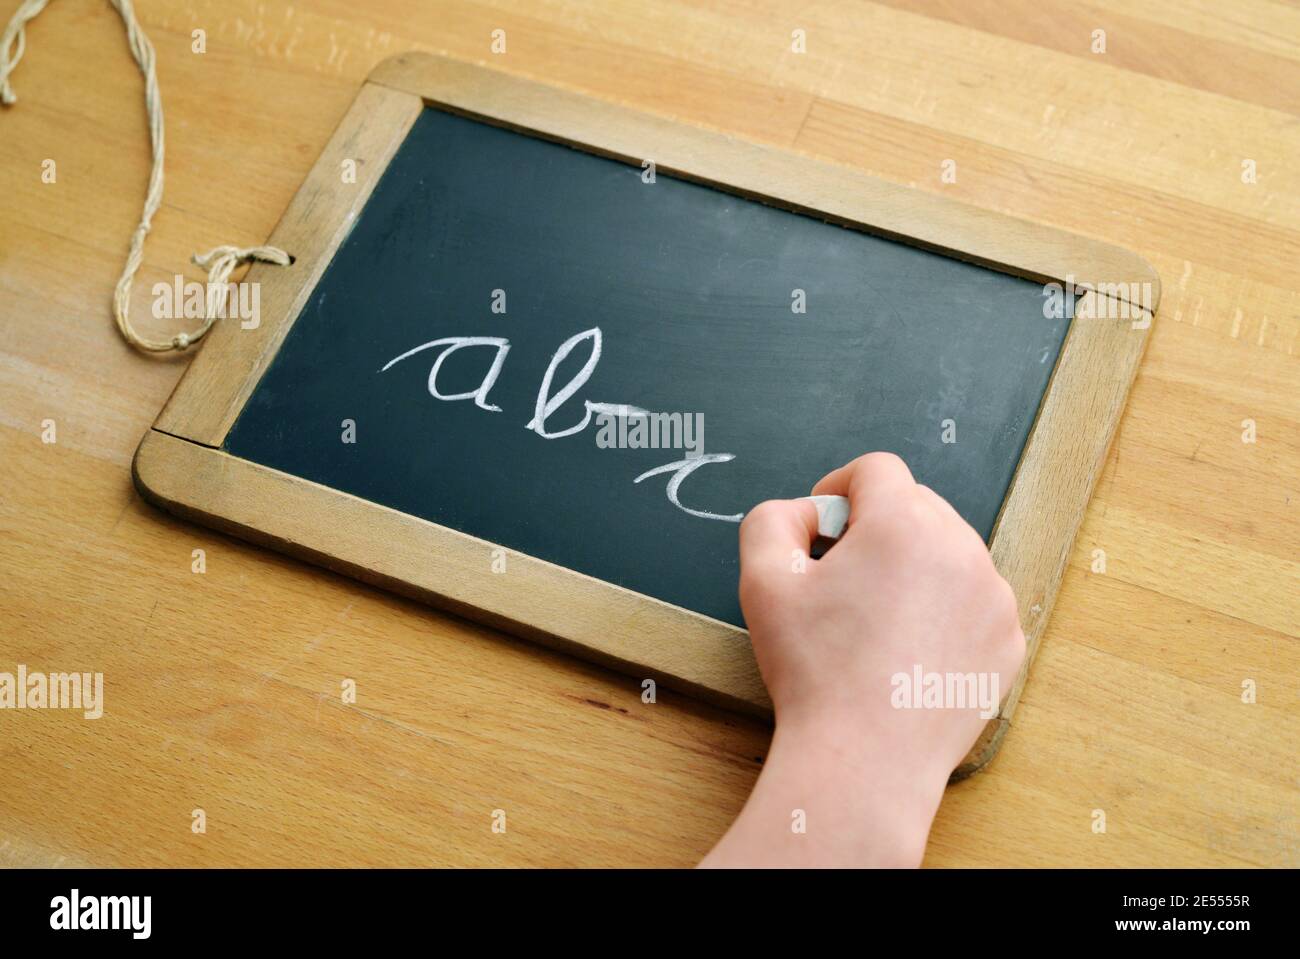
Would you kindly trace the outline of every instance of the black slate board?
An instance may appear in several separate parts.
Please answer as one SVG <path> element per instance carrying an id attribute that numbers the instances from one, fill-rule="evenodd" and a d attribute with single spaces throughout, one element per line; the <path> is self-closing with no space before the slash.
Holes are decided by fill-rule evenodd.
<path id="1" fill-rule="evenodd" d="M 646 184 L 642 169 L 433 109 L 423 111 L 225 441 L 229 452 L 740 626 L 736 524 L 691 516 L 668 502 L 665 474 L 632 483 L 644 471 L 684 458 L 681 449 L 600 449 L 596 421 L 576 434 L 549 440 L 528 429 L 550 358 L 570 336 L 599 327 L 602 355 L 586 384 L 546 420 L 547 431 L 562 431 L 582 421 L 585 400 L 704 415 L 704 452 L 735 457 L 700 467 L 680 485 L 684 505 L 717 514 L 741 514 L 764 498 L 803 496 L 821 475 L 867 450 L 893 450 L 988 539 L 1067 331 L 1069 319 L 1045 318 L 1040 285 L 660 174 Z M 432 397 L 426 388 L 436 348 L 382 367 L 422 343 L 453 336 L 502 337 L 511 347 L 487 400 L 501 412 Z M 496 355 L 495 348 L 473 347 L 450 353 L 437 379 L 444 395 L 477 389 Z M 586 340 L 558 367 L 552 394 L 577 373 L 591 353 Z M 795 289 L 805 290 L 807 313 L 791 311 Z M 956 443 L 940 441 L 946 419 L 955 421 Z M 494 290 L 505 291 L 505 314 L 492 312 Z M 355 421 L 355 443 L 342 442 L 344 420 Z"/>

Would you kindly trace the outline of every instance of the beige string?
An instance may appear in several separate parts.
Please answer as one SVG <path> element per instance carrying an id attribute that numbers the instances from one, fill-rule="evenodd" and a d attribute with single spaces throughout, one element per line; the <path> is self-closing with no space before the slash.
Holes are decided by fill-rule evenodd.
<path id="1" fill-rule="evenodd" d="M 144 241 L 151 228 L 151 222 L 161 203 L 163 191 L 164 130 L 162 105 L 156 75 L 154 49 L 137 22 L 131 0 L 110 0 L 125 25 L 132 53 L 143 75 L 152 149 L 152 169 L 141 219 L 132 236 L 127 260 L 116 286 L 113 303 L 114 317 L 122 336 L 135 348 L 149 352 L 183 351 L 201 339 L 224 310 L 229 275 L 240 264 L 254 259 L 287 266 L 292 260 L 283 250 L 268 246 L 245 248 L 221 246 L 201 256 L 195 255 L 192 261 L 209 272 L 205 322 L 196 331 L 178 333 L 169 340 L 151 339 L 136 332 L 128 317 L 132 281 L 142 262 Z M 8 107 L 17 101 L 8 79 L 25 52 L 25 25 L 44 9 L 49 0 L 23 0 L 0 38 L 0 101 Z"/>

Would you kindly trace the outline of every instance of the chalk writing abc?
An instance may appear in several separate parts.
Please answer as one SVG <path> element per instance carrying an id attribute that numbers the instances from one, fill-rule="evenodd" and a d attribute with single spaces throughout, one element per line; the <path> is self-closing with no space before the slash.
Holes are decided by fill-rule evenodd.
<path id="1" fill-rule="evenodd" d="M 655 413 L 630 404 L 583 400 L 583 416 L 577 424 L 561 429 L 548 428 L 548 420 L 589 380 L 601 358 L 602 332 L 597 326 L 572 335 L 554 353 L 539 386 L 533 416 L 524 427 L 546 440 L 555 440 L 582 432 L 596 418 L 602 429 L 603 445 L 641 447 L 641 443 L 626 442 L 634 435 L 644 436 L 652 423 L 656 443 L 645 448 L 657 448 L 665 432 L 677 438 L 688 453 L 684 458 L 648 470 L 633 478 L 635 484 L 654 476 L 669 474 L 665 493 L 672 505 L 693 516 L 710 520 L 739 523 L 744 513 L 725 514 L 686 506 L 679 497 L 682 484 L 696 470 L 706 465 L 730 462 L 734 453 L 703 453 L 703 415 Z M 471 401 L 486 412 L 499 413 L 503 409 L 489 401 L 489 395 L 506 362 L 511 346 L 507 338 L 487 336 L 448 336 L 425 342 L 389 360 L 380 370 L 381 374 L 411 357 L 429 350 L 439 350 L 427 376 L 428 394 L 440 401 Z M 445 361 L 456 351 L 473 347 L 495 349 L 492 362 L 476 389 L 450 394 L 441 392 L 437 379 Z M 586 362 L 561 389 L 553 390 L 557 368 L 574 350 L 585 343 L 589 351 Z M 628 421 L 643 421 L 647 429 L 638 431 L 635 424 L 629 428 Z"/>

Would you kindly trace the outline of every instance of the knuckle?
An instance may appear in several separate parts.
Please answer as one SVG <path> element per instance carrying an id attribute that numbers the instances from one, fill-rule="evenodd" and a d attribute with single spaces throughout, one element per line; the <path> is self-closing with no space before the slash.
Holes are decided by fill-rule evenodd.
<path id="1" fill-rule="evenodd" d="M 998 601 L 998 585 L 1001 581 L 982 542 L 973 542 L 964 537 L 949 537 L 946 541 L 949 569 L 975 595 L 981 596 L 987 603 L 994 604 Z"/>
<path id="2" fill-rule="evenodd" d="M 863 454 L 851 461 L 847 466 L 848 472 L 854 474 L 869 474 L 875 476 L 885 475 L 907 469 L 905 462 L 895 453 L 883 451 L 876 451 Z"/>
<path id="3" fill-rule="evenodd" d="M 966 552 L 967 569 L 983 583 L 988 583 L 992 592 L 1001 600 L 1009 597 L 1014 604 L 1014 595 L 1006 581 L 998 571 L 991 555 L 983 541 L 977 538 L 970 538 L 962 536 L 961 541 Z"/>
<path id="4" fill-rule="evenodd" d="M 1022 629 L 1017 627 L 1011 631 L 1009 644 L 1014 655 L 1017 665 L 1022 661 L 1027 651 L 1027 641 Z"/>
<path id="5" fill-rule="evenodd" d="M 1017 626 L 1004 632 L 999 648 L 999 652 L 1004 659 L 1001 671 L 1005 673 L 1016 673 L 1023 662 L 1027 651 L 1027 644 L 1023 631 Z"/>
<path id="6" fill-rule="evenodd" d="M 742 526 L 746 523 L 753 525 L 760 525 L 780 516 L 783 511 L 783 503 L 778 500 L 764 500 L 751 509 L 742 522 Z"/>
<path id="7" fill-rule="evenodd" d="M 915 495 L 903 497 L 897 509 L 893 511 L 895 515 L 909 526 L 913 527 L 924 524 L 929 524 L 934 517 L 933 511 L 929 505 L 922 497 Z"/>
<path id="8" fill-rule="evenodd" d="M 916 542 L 918 529 L 929 519 L 928 508 L 916 499 L 907 497 L 874 504 L 863 513 L 860 522 L 877 537 L 891 544 L 909 545 Z"/>
<path id="9" fill-rule="evenodd" d="M 740 526 L 740 534 L 742 538 L 751 537 L 768 527 L 782 515 L 782 504 L 775 500 L 768 500 L 758 504 L 749 511 L 743 519 Z"/>
<path id="10" fill-rule="evenodd" d="M 854 526 L 862 531 L 875 545 L 903 556 L 902 551 L 907 549 L 913 538 L 907 535 L 907 524 L 900 521 L 896 515 L 888 510 L 873 509 L 853 517 Z"/>
<path id="11" fill-rule="evenodd" d="M 1000 609 L 1004 616 L 1014 622 L 1019 628 L 1019 604 L 1014 591 L 1008 582 L 997 574 L 997 592 L 999 597 Z"/>
<path id="12" fill-rule="evenodd" d="M 875 451 L 861 455 L 856 462 L 865 465 L 875 465 L 889 467 L 906 466 L 901 457 L 894 453 L 886 451 Z"/>
<path id="13" fill-rule="evenodd" d="M 760 545 L 764 538 L 764 531 L 769 525 L 767 514 L 766 504 L 760 504 L 748 512 L 741 521 L 738 532 L 740 552 L 742 560 L 755 551 Z"/>

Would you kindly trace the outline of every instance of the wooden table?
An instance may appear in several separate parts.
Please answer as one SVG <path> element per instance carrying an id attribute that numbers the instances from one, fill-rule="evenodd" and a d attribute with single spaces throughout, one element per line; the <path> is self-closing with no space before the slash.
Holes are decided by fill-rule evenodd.
<path id="1" fill-rule="evenodd" d="M 1002 0 L 998 3 L 886 0 L 795 5 L 778 0 L 286 3 L 281 0 L 138 0 L 141 22 L 156 46 L 167 124 L 167 191 L 135 290 L 140 325 L 170 334 L 171 323 L 148 316 L 153 283 L 202 277 L 187 257 L 220 243 L 257 244 L 267 236 L 373 64 L 392 53 L 421 48 L 548 81 L 1127 246 L 1149 258 L 1165 282 L 1154 335 L 1006 746 L 988 771 L 951 789 L 930 838 L 930 865 L 1223 865 L 1300 863 L 1300 645 L 1300 58 L 1300 8 L 1264 0 Z M 27 55 L 13 78 L 19 104 L 0 112 L 0 670 L 103 671 L 106 715 L 92 722 L 69 710 L 0 711 L 0 865 L 689 865 L 705 852 L 742 805 L 768 744 L 764 725 L 665 692 L 646 706 L 635 682 L 164 516 L 142 503 L 130 484 L 130 457 L 186 364 L 138 356 L 117 337 L 109 301 L 143 198 L 149 158 L 140 80 L 115 13 L 99 0 L 58 0 L 29 27 Z M 506 30 L 506 53 L 489 51 L 494 29 Z M 192 550 L 206 550 L 206 574 L 192 573 Z M 791 52 L 794 30 L 805 30 L 807 53 Z M 56 421 L 57 443 L 42 443 L 44 420 Z M 194 29 L 206 30 L 206 53 L 192 52 Z M 344 681 L 356 682 L 356 705 L 341 702 Z M 42 183 L 43 160 L 55 160 L 56 182 Z M 944 160 L 956 161 L 956 183 L 942 182 Z"/>

